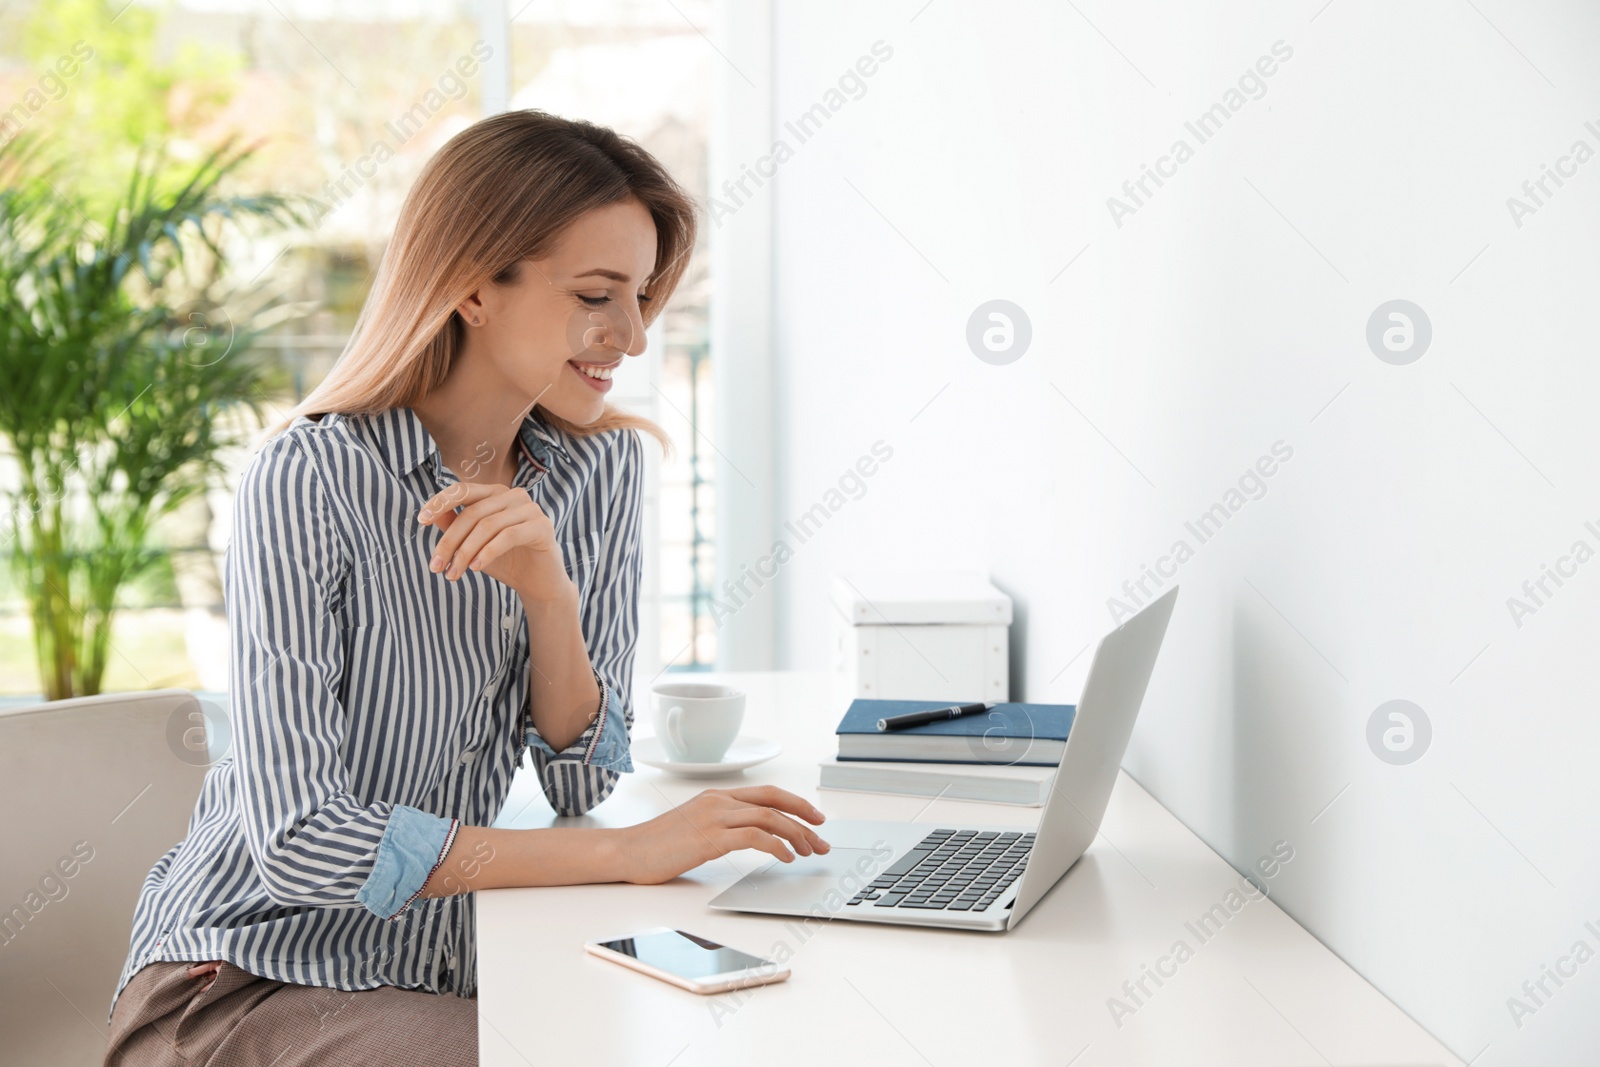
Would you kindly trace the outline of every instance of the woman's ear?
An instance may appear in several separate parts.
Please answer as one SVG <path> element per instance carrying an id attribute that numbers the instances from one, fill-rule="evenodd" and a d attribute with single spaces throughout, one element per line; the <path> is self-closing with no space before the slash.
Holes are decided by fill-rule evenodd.
<path id="1" fill-rule="evenodd" d="M 456 309 L 465 323 L 475 326 L 482 325 L 486 318 L 483 304 L 479 292 L 474 292 L 457 305 Z"/>

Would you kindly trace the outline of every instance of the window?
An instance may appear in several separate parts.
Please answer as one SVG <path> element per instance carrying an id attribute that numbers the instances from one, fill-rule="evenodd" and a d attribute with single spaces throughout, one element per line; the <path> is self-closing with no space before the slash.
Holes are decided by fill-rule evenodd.
<path id="1" fill-rule="evenodd" d="M 313 229 L 245 242 L 231 256 L 237 283 L 259 287 L 294 315 L 257 342 L 281 371 L 281 386 L 267 401 L 279 416 L 318 384 L 346 345 L 406 190 L 431 154 L 497 99 L 606 124 L 637 140 L 659 157 L 698 202 L 706 201 L 714 51 L 709 42 L 712 0 L 510 0 L 499 37 L 479 5 L 359 4 L 339 6 L 264 0 L 179 0 L 167 8 L 134 7 L 94 38 L 103 53 L 163 57 L 142 91 L 173 119 L 161 136 L 177 159 L 192 158 L 228 129 L 262 145 L 240 178 L 245 187 L 315 195 L 326 208 Z M 706 228 L 675 299 L 650 331 L 650 355 L 620 372 L 612 399 L 660 424 L 675 441 L 671 458 L 647 446 L 646 558 L 637 675 L 647 680 L 663 669 L 707 669 L 717 653 L 710 611 L 716 505 L 709 334 L 711 279 Z M 220 568 L 229 533 L 232 488 L 251 450 L 230 454 L 226 489 L 192 502 L 162 528 L 172 563 L 127 590 L 115 628 L 107 690 L 174 685 L 219 692 L 227 685 Z M 26 611 L 8 577 L 0 581 L 0 693 L 38 693 Z M 68 142 L 107 134 L 105 124 L 84 120 L 116 106 L 110 91 L 82 82 L 34 123 L 42 134 Z M 0 21 L 0 87 L 25 78 L 44 45 L 20 31 L 44 8 L 41 2 L 13 5 Z M 488 39 L 508 40 L 509 88 L 503 94 L 483 79 L 453 75 L 454 64 Z M 102 162 L 108 180 L 125 174 L 132 136 L 128 143 L 81 157 Z"/>

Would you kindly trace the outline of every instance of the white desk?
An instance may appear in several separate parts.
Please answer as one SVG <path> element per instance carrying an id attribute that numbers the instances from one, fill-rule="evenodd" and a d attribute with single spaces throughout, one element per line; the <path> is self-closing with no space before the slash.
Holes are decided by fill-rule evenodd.
<path id="1" fill-rule="evenodd" d="M 1240 882 L 1238 874 L 1124 773 L 1094 846 L 1016 929 L 1003 935 L 841 922 L 803 927 L 785 919 L 713 911 L 704 905 L 722 888 L 769 859 L 752 851 L 713 861 L 664 886 L 609 885 L 487 891 L 478 896 L 480 1048 L 484 1067 L 609 1064 L 685 1067 L 703 1064 L 905 1064 L 1200 1065 L 1448 1064 L 1461 1062 L 1269 900 L 1250 902 L 1203 943 L 1186 927 Z M 836 718 L 824 675 L 785 673 L 717 675 L 750 693 L 745 732 L 782 741 L 786 752 L 776 760 L 731 779 L 692 783 L 640 766 L 598 810 L 566 825 L 622 826 L 650 818 L 708 786 L 773 783 L 816 801 L 829 817 L 1035 825 L 1040 809 L 816 790 L 817 762 L 831 752 Z M 678 927 L 760 955 L 786 942 L 793 976 L 785 983 L 711 997 L 697 996 L 585 954 L 582 942 L 659 925 Z M 1159 988 L 1147 977 L 1142 1006 L 1117 1024 L 1107 1002 L 1136 980 L 1181 939 L 1194 951 Z M 531 777 L 523 773 L 498 826 L 543 827 L 557 821 Z"/>

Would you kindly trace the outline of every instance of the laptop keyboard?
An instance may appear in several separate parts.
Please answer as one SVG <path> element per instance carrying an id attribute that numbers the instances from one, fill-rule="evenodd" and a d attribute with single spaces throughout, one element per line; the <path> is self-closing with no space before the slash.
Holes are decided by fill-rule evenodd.
<path id="1" fill-rule="evenodd" d="M 983 832 L 940 829 L 933 831 L 846 904 L 850 906 L 896 907 L 911 909 L 959 911 L 984 911 L 1021 875 L 1036 837 L 1032 832 Z"/>

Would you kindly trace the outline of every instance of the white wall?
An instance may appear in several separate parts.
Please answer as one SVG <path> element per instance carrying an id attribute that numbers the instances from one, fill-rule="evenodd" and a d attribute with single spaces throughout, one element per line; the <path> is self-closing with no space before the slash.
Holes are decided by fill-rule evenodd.
<path id="1" fill-rule="evenodd" d="M 740 563 L 759 560 L 772 543 L 777 510 L 774 426 L 777 404 L 773 386 L 772 197 L 747 184 L 748 193 L 714 213 L 710 241 L 716 295 L 711 304 L 711 350 L 729 357 L 712 360 L 716 465 L 715 587 L 741 578 Z M 743 0 L 717 0 L 716 28 L 724 61 L 715 68 L 710 166 L 713 190 L 725 177 L 736 178 L 771 145 L 772 94 L 774 90 L 771 5 Z M 723 596 L 714 612 L 717 629 L 716 666 L 724 670 L 771 670 L 775 665 L 775 597 L 748 586 L 749 595 Z M 735 611 L 738 625 L 726 625 L 728 610 Z"/>
<path id="2" fill-rule="evenodd" d="M 1381 3 L 1346 0 L 1216 5 L 910 1 L 779 3 L 774 26 L 774 130 L 809 107 L 879 39 L 894 52 L 851 99 L 757 191 L 773 208 L 779 523 L 807 511 L 880 438 L 894 455 L 783 567 L 776 582 L 780 661 L 795 668 L 826 665 L 826 577 L 840 569 L 981 566 L 1018 600 L 1016 696 L 1039 701 L 1075 700 L 1089 657 L 1073 658 L 1112 623 L 1108 599 L 1162 554 L 1277 441 L 1294 453 L 1178 572 L 1184 590 L 1126 768 L 1237 867 L 1284 837 L 1298 850 L 1278 892 L 1281 905 L 1465 1059 L 1484 1065 L 1590 1063 L 1600 1032 L 1600 961 L 1532 1001 L 1521 988 L 1581 941 L 1600 951 L 1600 897 L 1596 623 L 1600 618 L 1600 562 L 1590 562 L 1517 627 L 1506 601 L 1579 539 L 1600 550 L 1600 503 L 1593 307 L 1600 287 L 1600 160 L 1589 162 L 1518 228 L 1505 201 L 1580 139 L 1600 150 L 1599 10 L 1574 0 Z M 1118 228 L 1105 203 L 1178 137 L 1278 40 L 1293 50 L 1253 99 Z M 1009 367 L 980 362 L 964 342 L 968 313 L 993 297 L 1017 302 L 1032 319 L 1032 347 Z M 1410 366 L 1380 362 L 1364 338 L 1369 314 L 1395 297 L 1420 304 L 1433 324 L 1432 347 Z M 1397 697 L 1422 706 L 1435 731 L 1426 756 L 1405 767 L 1381 762 L 1364 739 L 1369 715 Z M 1538 1010 L 1513 1020 L 1509 997 Z"/>

